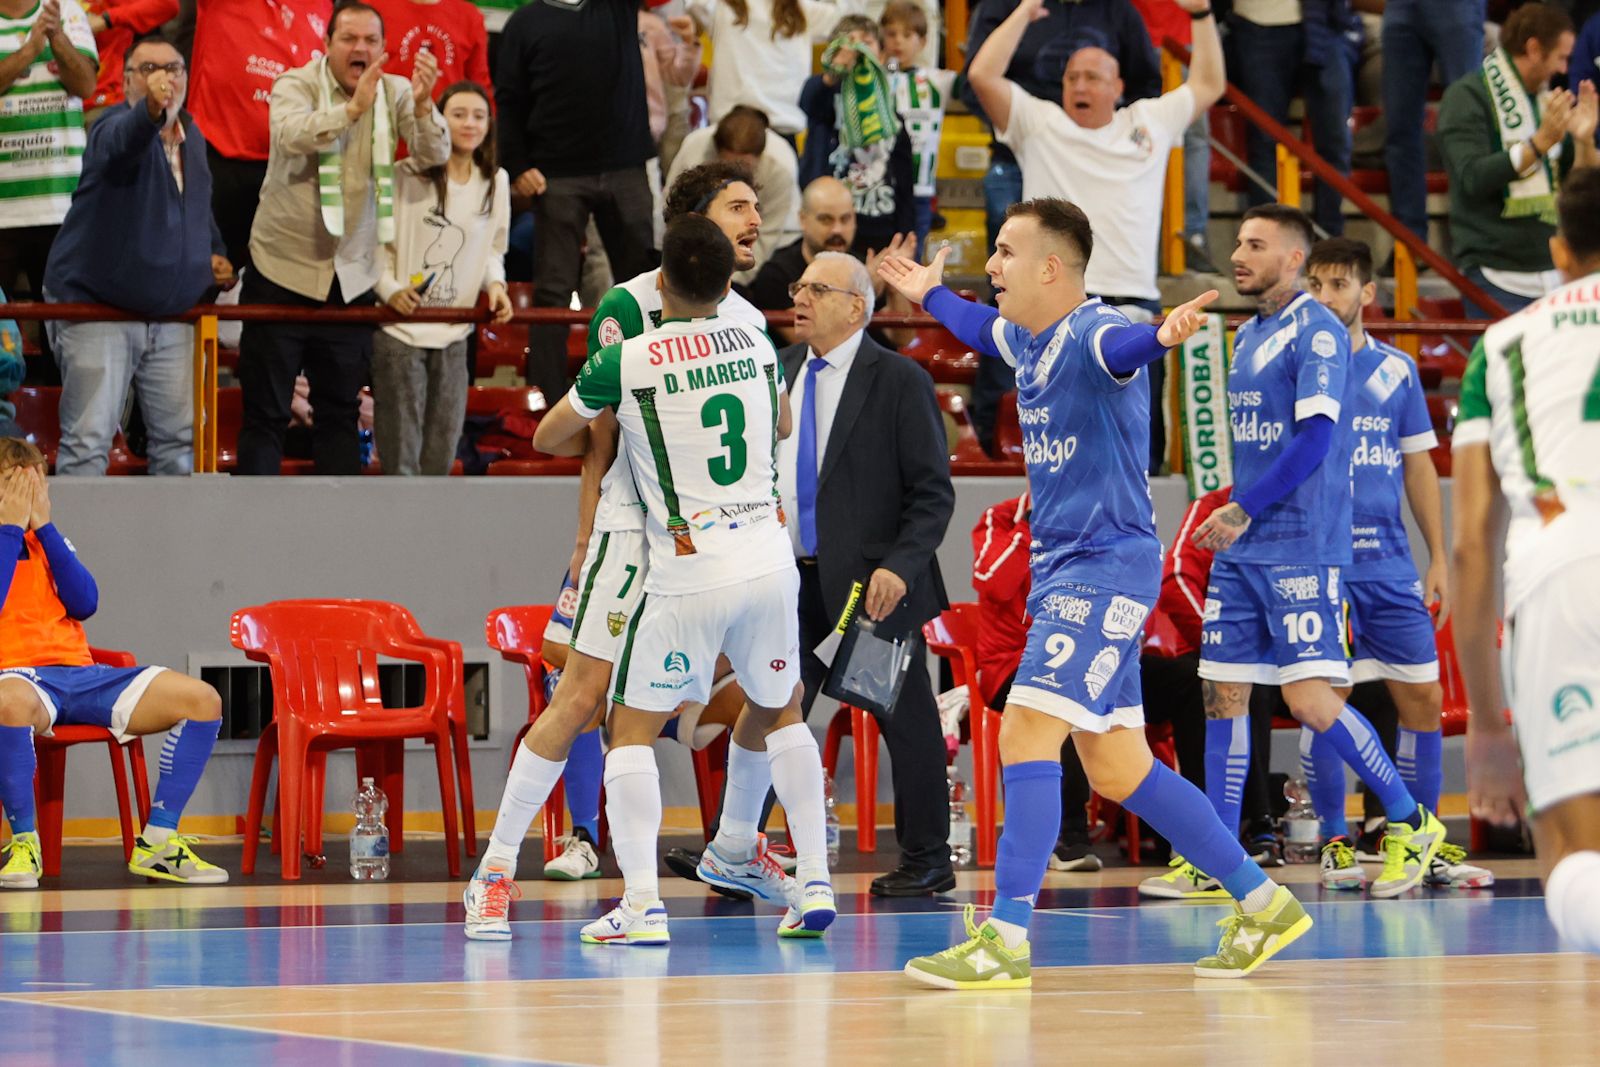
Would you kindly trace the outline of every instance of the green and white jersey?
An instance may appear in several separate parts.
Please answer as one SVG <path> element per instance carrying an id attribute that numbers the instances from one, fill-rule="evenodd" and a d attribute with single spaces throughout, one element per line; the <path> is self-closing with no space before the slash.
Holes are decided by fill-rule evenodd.
<path id="1" fill-rule="evenodd" d="M 662 307 L 658 278 L 660 271 L 656 268 L 608 290 L 596 308 L 588 334 L 588 353 L 591 358 L 603 347 L 652 332 L 661 325 Z M 600 501 L 595 516 L 595 528 L 604 531 L 641 530 L 645 528 L 644 511 L 626 452 L 619 449 L 618 456 L 602 481 Z M 740 295 L 731 291 L 719 307 L 719 319 L 743 323 L 765 333 L 766 323 L 764 315 Z"/>
<path id="2" fill-rule="evenodd" d="M 80 178 L 86 140 L 81 99 L 66 92 L 56 71 L 59 65 L 51 45 L 47 43 L 42 53 L 0 97 L 0 229 L 59 224 L 64 220 Z M 98 52 L 84 11 L 75 0 L 60 0 L 60 19 L 65 34 L 77 50 L 98 63 Z M 22 49 L 42 6 L 42 0 L 17 19 L 0 16 L 0 59 L 8 58 Z"/>
<path id="3" fill-rule="evenodd" d="M 646 593 L 681 595 L 724 587 L 793 566 L 793 553 L 778 497 L 775 460 L 780 396 L 785 387 L 777 354 L 766 334 L 749 324 L 716 316 L 706 319 L 665 321 L 653 332 L 603 347 L 587 361 L 570 395 L 575 410 L 591 419 L 606 407 L 616 408 L 624 450 L 631 463 L 646 510 L 646 533 L 650 554 Z"/>
<path id="4" fill-rule="evenodd" d="M 931 197 L 935 195 L 938 160 L 946 102 L 952 94 L 957 73 L 943 69 L 919 67 L 891 74 L 891 84 L 896 108 L 905 123 L 913 152 L 914 179 L 913 194 L 917 197 Z"/>
<path id="5" fill-rule="evenodd" d="M 1600 453 L 1600 276 L 1600 272 L 1567 284 L 1522 311 L 1491 326 L 1475 348 L 1463 379 L 1453 449 L 1487 442 L 1511 514 L 1506 546 L 1505 584 L 1508 614 L 1545 579 L 1575 560 L 1600 554 Z"/>

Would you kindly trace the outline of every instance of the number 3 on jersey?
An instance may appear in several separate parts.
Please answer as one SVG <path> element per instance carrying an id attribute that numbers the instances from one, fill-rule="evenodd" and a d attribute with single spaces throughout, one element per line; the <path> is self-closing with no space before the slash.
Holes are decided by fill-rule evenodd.
<path id="1" fill-rule="evenodd" d="M 710 397 L 701 408 L 702 425 L 709 429 L 723 429 L 720 440 L 727 452 L 726 456 L 716 456 L 707 461 L 709 473 L 714 482 L 721 486 L 731 485 L 742 479 L 747 467 L 747 448 L 744 436 L 746 428 L 746 416 L 742 401 L 732 394 L 718 394 Z"/>

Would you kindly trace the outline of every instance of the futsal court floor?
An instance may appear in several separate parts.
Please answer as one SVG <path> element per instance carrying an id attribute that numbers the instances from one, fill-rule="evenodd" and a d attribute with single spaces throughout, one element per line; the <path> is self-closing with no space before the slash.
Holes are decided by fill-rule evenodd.
<path id="1" fill-rule="evenodd" d="M 1389 902 L 1297 884 L 1316 928 L 1250 979 L 1227 983 L 1193 978 L 1191 962 L 1212 949 L 1225 905 L 1139 902 L 1132 886 L 1153 867 L 1048 875 L 1033 925 L 1033 991 L 954 994 L 913 985 L 899 972 L 906 958 L 943 949 L 961 935 L 961 905 L 992 903 L 992 872 L 964 872 L 952 894 L 899 902 L 867 895 L 868 873 L 838 875 L 840 916 L 823 941 L 779 941 L 776 908 L 725 901 L 690 883 L 663 875 L 673 940 L 667 949 L 580 945 L 576 931 L 621 889 L 616 879 L 561 884 L 539 878 L 538 845 L 530 841 L 509 944 L 465 941 L 459 881 L 356 884 L 333 877 L 298 885 L 275 883 L 275 860 L 248 884 L 200 888 L 162 886 L 0 893 L 0 1063 L 249 1067 L 256 1064 L 449 1065 L 496 1062 L 599 1065 L 814 1064 L 909 1067 L 924 1064 L 1421 1065 L 1600 1063 L 1600 960 L 1562 950 L 1546 920 L 1532 861 L 1491 862 L 1500 884 L 1487 891 L 1418 891 Z M 1282 879 L 1302 884 L 1316 869 L 1284 867 Z"/>

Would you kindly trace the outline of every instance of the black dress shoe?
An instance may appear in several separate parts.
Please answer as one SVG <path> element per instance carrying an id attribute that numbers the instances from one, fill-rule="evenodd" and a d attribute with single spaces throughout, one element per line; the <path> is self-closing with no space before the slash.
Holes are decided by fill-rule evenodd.
<path id="1" fill-rule="evenodd" d="M 664 864 L 673 873 L 689 881 L 702 882 L 698 876 L 698 867 L 701 857 L 700 853 L 682 848 L 673 848 L 666 851 L 663 857 Z M 717 893 L 734 900 L 747 901 L 754 899 L 751 893 L 745 891 L 701 882 Z"/>
<path id="2" fill-rule="evenodd" d="M 918 868 L 902 865 L 892 871 L 873 880 L 870 887 L 871 895 L 889 897 L 907 897 L 928 895 L 950 891 L 956 887 L 956 877 L 951 867 L 929 868 Z"/>

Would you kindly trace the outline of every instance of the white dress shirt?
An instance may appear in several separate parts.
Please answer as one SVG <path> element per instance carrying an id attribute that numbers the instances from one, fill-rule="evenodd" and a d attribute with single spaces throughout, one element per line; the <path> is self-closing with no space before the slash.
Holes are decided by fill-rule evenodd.
<path id="1" fill-rule="evenodd" d="M 789 437 L 779 442 L 777 456 L 780 495 L 784 503 L 788 530 L 797 557 L 803 555 L 800 540 L 797 486 L 797 458 L 807 385 L 807 366 L 817 355 L 814 349 L 808 349 L 806 361 L 802 363 L 794 381 L 789 383 L 793 430 Z M 827 366 L 816 371 L 816 460 L 819 474 L 826 453 L 832 422 L 836 413 L 848 375 L 865 332 L 858 330 L 838 346 L 821 356 Z"/>

